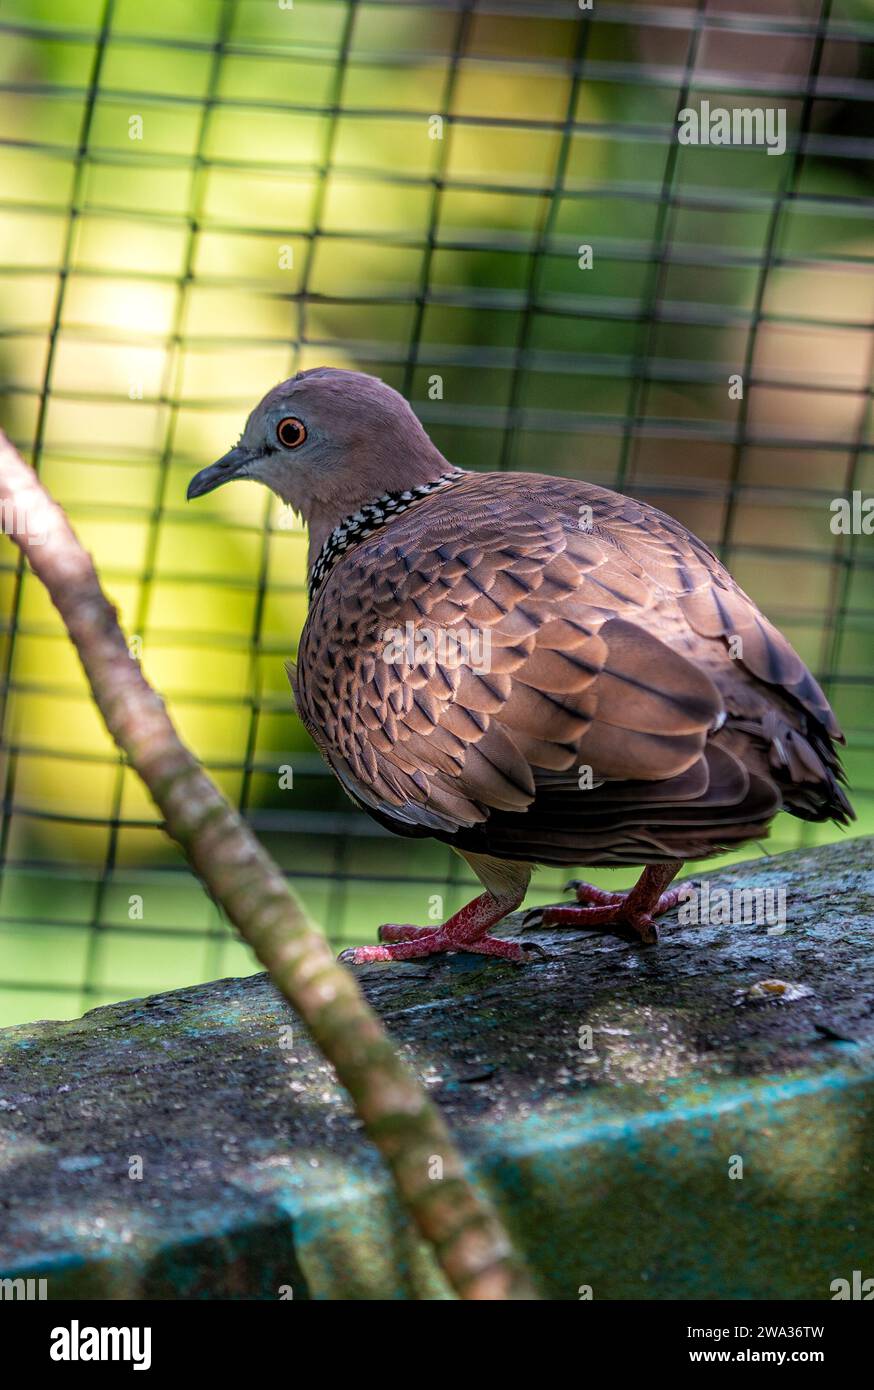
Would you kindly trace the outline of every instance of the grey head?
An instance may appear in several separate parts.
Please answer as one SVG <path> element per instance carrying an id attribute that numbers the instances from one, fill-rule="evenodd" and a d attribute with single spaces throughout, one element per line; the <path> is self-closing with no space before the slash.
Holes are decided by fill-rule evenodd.
<path id="1" fill-rule="evenodd" d="M 425 432 L 410 406 L 398 392 L 373 376 L 345 370 L 323 367 L 302 372 L 270 390 L 250 414 L 240 440 L 226 455 L 194 476 L 188 486 L 187 499 L 198 498 L 234 479 L 250 479 L 263 483 L 302 516 L 309 526 L 311 555 L 339 522 L 365 503 L 388 491 L 403 490 L 434 479 L 451 467 Z"/>

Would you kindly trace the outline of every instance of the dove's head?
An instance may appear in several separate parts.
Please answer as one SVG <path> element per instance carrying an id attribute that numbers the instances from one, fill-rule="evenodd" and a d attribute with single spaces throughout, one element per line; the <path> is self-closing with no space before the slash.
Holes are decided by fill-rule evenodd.
<path id="1" fill-rule="evenodd" d="M 198 472 L 188 485 L 188 499 L 199 497 L 234 479 L 249 479 L 264 483 L 309 523 L 311 543 L 319 543 L 331 529 L 360 506 L 386 492 L 406 489 L 436 478 L 449 467 L 402 396 L 377 378 L 351 371 L 321 367 L 301 373 L 273 388 L 251 412 L 239 442 L 222 459 Z"/>

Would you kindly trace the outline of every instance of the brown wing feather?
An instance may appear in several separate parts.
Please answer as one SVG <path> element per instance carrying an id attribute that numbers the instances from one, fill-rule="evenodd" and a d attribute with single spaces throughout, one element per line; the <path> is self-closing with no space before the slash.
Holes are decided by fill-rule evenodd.
<path id="1" fill-rule="evenodd" d="M 836 782 L 840 767 L 830 739 L 840 735 L 824 696 L 793 650 L 734 583 L 709 550 L 669 517 L 617 494 L 566 479 L 473 474 L 455 489 L 422 501 L 344 556 L 321 587 L 302 636 L 295 689 L 302 718 L 351 795 L 379 818 L 408 833 L 429 833 L 510 857 L 557 858 L 556 862 L 639 862 L 652 857 L 680 857 L 760 832 L 783 800 L 798 814 L 841 814 L 847 804 Z M 422 646 L 441 631 L 474 643 L 459 666 L 441 649 Z M 592 529 L 578 527 L 582 503 L 593 508 Z M 579 768 L 589 768 L 593 790 L 579 791 Z M 729 643 L 739 635 L 743 659 L 731 660 Z M 420 643 L 412 658 L 405 639 L 411 633 Z"/>

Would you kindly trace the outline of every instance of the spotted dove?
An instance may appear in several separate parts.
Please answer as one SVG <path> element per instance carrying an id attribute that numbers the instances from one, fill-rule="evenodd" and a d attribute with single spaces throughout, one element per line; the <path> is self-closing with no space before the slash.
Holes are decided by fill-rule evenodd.
<path id="1" fill-rule="evenodd" d="M 309 527 L 309 609 L 291 679 L 300 717 L 351 800 L 396 834 L 444 840 L 468 861 L 486 891 L 439 927 L 383 925 L 379 944 L 343 952 L 352 962 L 411 958 L 458 948 L 516 961 L 528 958 L 525 947 L 488 934 L 523 899 L 535 865 L 642 865 L 644 873 L 629 894 L 610 894 L 578 882 L 576 905 L 547 909 L 542 920 L 656 940 L 654 917 L 677 902 L 678 890 L 665 891 L 686 859 L 712 856 L 763 836 L 781 808 L 808 821 L 853 819 L 835 743 L 844 740 L 824 694 L 797 654 L 703 543 L 677 521 L 646 504 L 583 481 L 531 473 L 480 473 L 455 468 L 441 455 L 402 396 L 372 376 L 322 367 L 301 373 L 270 391 L 251 414 L 237 446 L 190 481 L 189 499 L 239 477 L 260 480 L 302 515 Z"/>

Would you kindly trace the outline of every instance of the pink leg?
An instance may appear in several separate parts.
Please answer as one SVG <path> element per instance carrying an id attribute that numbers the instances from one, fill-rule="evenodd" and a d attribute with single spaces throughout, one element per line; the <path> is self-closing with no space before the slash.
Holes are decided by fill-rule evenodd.
<path id="1" fill-rule="evenodd" d="M 574 891 L 580 904 L 597 905 L 609 905 L 623 901 L 625 897 L 625 892 L 612 892 L 600 889 L 582 880 L 571 880 L 565 886 L 564 891 Z"/>
<path id="2" fill-rule="evenodd" d="M 379 929 L 380 940 L 389 944 L 349 948 L 340 954 L 339 959 L 351 964 L 364 964 L 376 961 L 407 960 L 450 951 L 468 951 L 479 954 L 491 955 L 516 962 L 524 961 L 533 952 L 530 943 L 521 944 L 489 936 L 487 932 L 518 906 L 524 895 L 524 888 L 519 894 L 513 893 L 499 899 L 486 891 L 437 928 L 422 928 L 405 925 L 386 924 Z"/>
<path id="3" fill-rule="evenodd" d="M 436 926 L 432 927 L 423 927 L 411 925 L 383 924 L 377 930 L 378 939 L 384 943 L 392 943 L 412 940 L 429 935 L 433 935 L 440 929 Z"/>
<path id="4" fill-rule="evenodd" d="M 629 892 L 610 894 L 578 881 L 568 885 L 576 890 L 580 901 L 597 904 L 593 906 L 550 907 L 534 910 L 525 921 L 531 925 L 565 925 L 585 929 L 611 931 L 624 936 L 630 931 L 646 944 L 653 944 L 659 939 L 653 917 L 673 908 L 680 899 L 681 889 L 664 890 L 682 867 L 682 861 L 671 861 L 645 868 L 638 882 Z"/>

